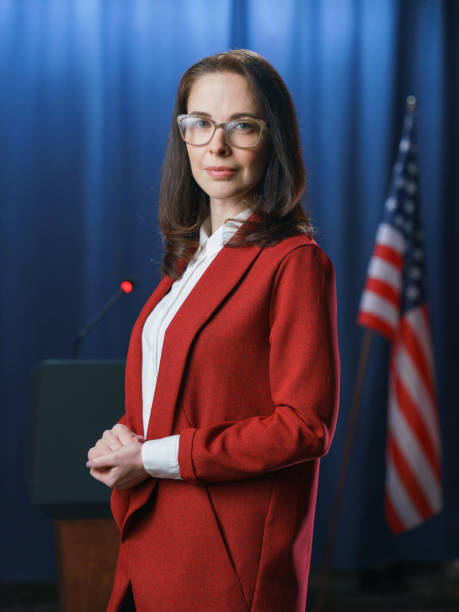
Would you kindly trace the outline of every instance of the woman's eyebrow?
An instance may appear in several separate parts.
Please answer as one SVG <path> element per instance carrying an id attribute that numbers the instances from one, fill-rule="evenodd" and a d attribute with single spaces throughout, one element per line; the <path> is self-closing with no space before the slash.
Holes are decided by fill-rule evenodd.
<path id="1" fill-rule="evenodd" d="M 257 118 L 255 114 L 248 112 L 244 112 L 246 113 L 236 113 L 231 115 L 229 119 L 231 120 L 234 119 L 241 117 L 250 117 Z M 200 115 L 210 117 L 212 116 L 208 113 L 200 111 L 192 111 L 188 114 L 196 115 Z"/>

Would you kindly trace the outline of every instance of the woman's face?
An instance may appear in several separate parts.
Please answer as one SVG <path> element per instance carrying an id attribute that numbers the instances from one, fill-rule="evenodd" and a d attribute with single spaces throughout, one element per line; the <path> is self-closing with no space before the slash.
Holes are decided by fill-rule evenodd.
<path id="1" fill-rule="evenodd" d="M 223 128 L 218 128 L 207 145 L 199 146 L 186 145 L 194 179 L 212 201 L 219 200 L 234 206 L 247 197 L 263 176 L 267 165 L 269 150 L 269 138 L 265 129 L 259 142 L 255 149 L 243 149 L 232 146 L 227 140 Z M 246 80 L 242 75 L 230 72 L 208 74 L 197 79 L 191 88 L 187 103 L 187 114 L 206 114 L 212 119 L 218 122 L 230 121 L 234 115 L 242 114 L 264 119 Z M 232 172 L 223 173 L 210 169 L 219 167 L 230 168 Z"/>

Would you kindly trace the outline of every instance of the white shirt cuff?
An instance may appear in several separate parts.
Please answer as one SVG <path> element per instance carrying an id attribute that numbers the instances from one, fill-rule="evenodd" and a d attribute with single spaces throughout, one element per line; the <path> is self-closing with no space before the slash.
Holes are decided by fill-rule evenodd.
<path id="1" fill-rule="evenodd" d="M 178 463 L 178 451 L 180 434 L 147 441 L 142 445 L 142 459 L 145 470 L 153 477 L 159 478 L 182 479 L 180 475 Z"/>

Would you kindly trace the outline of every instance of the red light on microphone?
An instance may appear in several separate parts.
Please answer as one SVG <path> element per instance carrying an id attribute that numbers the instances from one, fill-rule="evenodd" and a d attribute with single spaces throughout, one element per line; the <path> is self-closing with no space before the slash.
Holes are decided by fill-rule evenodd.
<path id="1" fill-rule="evenodd" d="M 132 282 L 127 280 L 126 280 L 122 282 L 120 286 L 122 291 L 127 294 L 128 294 L 133 291 L 134 286 Z"/>

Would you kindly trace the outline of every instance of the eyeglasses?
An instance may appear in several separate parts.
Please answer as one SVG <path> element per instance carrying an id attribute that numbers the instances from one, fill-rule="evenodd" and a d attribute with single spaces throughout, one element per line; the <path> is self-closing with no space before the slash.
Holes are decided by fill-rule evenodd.
<path id="1" fill-rule="evenodd" d="M 217 122 L 209 118 L 197 115 L 180 114 L 177 118 L 180 134 L 183 140 L 188 144 L 195 146 L 203 146 L 208 144 L 213 137 L 217 128 L 222 127 L 224 128 L 227 141 L 232 145 L 238 148 L 253 148 L 257 146 L 267 125 L 266 120 L 249 117 L 243 117 L 226 122 Z"/>

